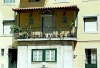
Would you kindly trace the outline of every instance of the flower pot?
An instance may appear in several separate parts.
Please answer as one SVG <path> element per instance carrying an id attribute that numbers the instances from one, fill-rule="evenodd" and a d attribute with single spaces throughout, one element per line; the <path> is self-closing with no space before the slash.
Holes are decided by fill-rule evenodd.
<path id="1" fill-rule="evenodd" d="M 59 37 L 57 38 L 60 38 L 60 34 L 56 35 Z"/>

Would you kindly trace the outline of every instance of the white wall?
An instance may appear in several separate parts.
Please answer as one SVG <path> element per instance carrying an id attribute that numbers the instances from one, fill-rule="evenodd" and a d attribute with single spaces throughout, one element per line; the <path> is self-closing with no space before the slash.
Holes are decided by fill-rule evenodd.
<path id="1" fill-rule="evenodd" d="M 53 48 L 57 48 L 57 62 L 46 62 L 45 65 L 47 68 L 68 68 L 66 67 L 70 68 L 73 68 L 73 54 L 72 45 L 64 44 L 64 46 L 60 46 L 62 45 L 60 44 L 55 45 L 57 44 L 53 45 L 55 44 L 48 45 L 44 44 L 45 45 L 44 47 L 42 44 L 38 44 L 38 46 L 32 46 L 35 44 L 30 44 L 30 46 L 26 47 L 28 46 L 18 46 L 18 61 L 17 65 L 18 63 L 17 68 L 38 68 L 42 67 L 43 62 L 34 62 L 36 63 L 31 62 L 31 49 L 42 49 Z M 39 46 L 41 45 L 42 45 L 43 46 Z"/>

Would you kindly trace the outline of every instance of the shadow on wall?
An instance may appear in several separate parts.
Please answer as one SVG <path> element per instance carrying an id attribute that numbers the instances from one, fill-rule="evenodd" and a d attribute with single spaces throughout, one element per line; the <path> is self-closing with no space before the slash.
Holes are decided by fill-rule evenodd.
<path id="1" fill-rule="evenodd" d="M 76 44 L 77 46 L 77 41 L 74 41 L 74 45 L 73 49 L 75 52 Z"/>
<path id="2" fill-rule="evenodd" d="M 45 6 L 48 0 L 41 0 L 38 2 L 28 2 L 31 1 L 36 1 L 34 0 L 20 0 L 20 4 L 19 7 L 21 8 L 34 7 L 41 7 Z M 37 1 L 39 0 L 35 0 Z"/>

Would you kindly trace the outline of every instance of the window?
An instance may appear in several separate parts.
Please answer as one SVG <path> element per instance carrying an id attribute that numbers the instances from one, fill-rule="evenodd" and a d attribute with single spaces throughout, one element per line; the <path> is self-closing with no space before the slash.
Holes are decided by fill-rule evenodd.
<path id="1" fill-rule="evenodd" d="M 33 61 L 42 61 L 42 55 L 43 51 L 41 50 L 33 50 Z"/>
<path id="2" fill-rule="evenodd" d="M 46 50 L 45 53 L 46 51 L 45 56 L 45 61 L 55 61 L 55 50 Z"/>
<path id="3" fill-rule="evenodd" d="M 68 2 L 68 0 L 54 0 L 57 2 Z"/>
<path id="4" fill-rule="evenodd" d="M 29 0 L 29 2 L 40 2 L 40 0 Z"/>
<path id="5" fill-rule="evenodd" d="M 38 62 L 36 61 L 40 62 L 38 61 L 47 62 L 55 62 L 56 60 L 56 49 L 32 49 L 32 62 Z"/>
<path id="6" fill-rule="evenodd" d="M 97 49 L 85 49 L 85 68 L 97 68 Z"/>
<path id="7" fill-rule="evenodd" d="M 0 55 L 3 56 L 4 56 L 4 49 L 1 49 L 0 53 L 2 53 Z"/>
<path id="8" fill-rule="evenodd" d="M 84 32 L 97 32 L 98 31 L 97 24 L 98 24 L 97 21 L 97 17 L 86 17 L 88 18 L 84 18 Z"/>
<path id="9" fill-rule="evenodd" d="M 2 3 L 7 4 L 11 4 L 15 3 L 15 0 L 3 0 L 4 2 Z"/>
<path id="10" fill-rule="evenodd" d="M 3 24 L 3 34 L 12 34 L 10 27 L 10 26 L 14 24 L 14 22 L 12 21 L 4 21 Z"/>

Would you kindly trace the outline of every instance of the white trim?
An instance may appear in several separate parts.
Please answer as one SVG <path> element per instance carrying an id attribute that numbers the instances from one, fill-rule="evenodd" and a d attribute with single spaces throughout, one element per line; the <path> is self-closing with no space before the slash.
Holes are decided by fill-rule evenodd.
<path id="1" fill-rule="evenodd" d="M 69 3 L 69 0 L 63 1 L 56 1 L 54 0 L 53 4 L 54 3 Z"/>
<path id="2" fill-rule="evenodd" d="M 82 2 L 94 1 L 100 1 L 98 0 L 82 0 Z"/>
<path id="3" fill-rule="evenodd" d="M 90 46 L 92 47 L 88 46 L 84 46 L 83 49 L 83 53 L 82 51 L 83 55 L 83 68 L 85 68 L 85 59 L 84 61 L 85 57 L 85 49 L 97 49 L 97 68 L 98 68 L 98 62 L 99 58 L 98 60 L 99 55 L 98 57 L 99 52 L 98 54 L 99 50 L 97 46 Z"/>
<path id="4" fill-rule="evenodd" d="M 13 34 L 4 34 L 3 31 L 3 25 L 4 27 L 3 22 L 5 20 L 14 20 L 14 18 L 3 18 L 2 22 L 1 23 L 1 32 L 0 36 L 13 36 Z"/>
<path id="5" fill-rule="evenodd" d="M 0 36 L 5 37 L 11 37 L 15 35 L 11 34 L 1 34 Z"/>
<path id="6" fill-rule="evenodd" d="M 82 18 L 83 23 L 81 24 L 83 25 L 82 29 L 82 33 L 87 34 L 98 34 L 99 33 L 98 26 L 98 22 L 99 18 L 98 20 L 99 16 L 98 18 L 99 14 L 93 14 L 91 15 L 83 15 Z M 97 17 L 97 31 L 93 32 L 84 32 L 84 25 L 85 27 L 84 22 L 84 18 L 90 18 L 91 17 Z"/>
<path id="7" fill-rule="evenodd" d="M 16 20 L 13 18 L 5 18 L 2 20 Z"/>

